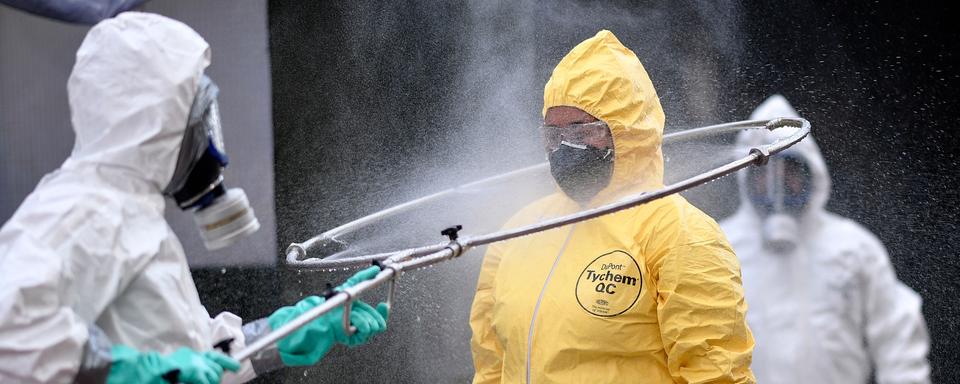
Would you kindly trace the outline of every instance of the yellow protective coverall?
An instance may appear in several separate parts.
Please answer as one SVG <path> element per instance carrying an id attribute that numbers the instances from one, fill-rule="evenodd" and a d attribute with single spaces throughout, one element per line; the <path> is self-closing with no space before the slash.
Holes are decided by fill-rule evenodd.
<path id="1" fill-rule="evenodd" d="M 746 309 L 738 261 L 715 221 L 677 194 L 637 207 L 588 221 L 489 246 L 484 260 L 471 313 L 471 346 L 476 371 L 473 383 L 707 383 L 754 383 L 750 365 L 754 341 L 745 321 Z M 544 90 L 544 111 L 553 106 L 574 106 L 609 124 L 615 147 L 614 171 L 609 185 L 588 204 L 595 207 L 631 193 L 663 186 L 663 163 L 661 149 L 664 115 L 651 80 L 637 57 L 609 31 L 603 31 L 578 45 L 558 64 Z M 524 208 L 505 225 L 512 228 L 580 210 L 579 205 L 559 191 Z"/>

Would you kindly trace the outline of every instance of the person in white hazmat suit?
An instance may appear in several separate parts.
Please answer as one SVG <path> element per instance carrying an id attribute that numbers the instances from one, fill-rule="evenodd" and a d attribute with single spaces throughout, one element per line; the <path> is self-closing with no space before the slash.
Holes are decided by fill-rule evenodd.
<path id="1" fill-rule="evenodd" d="M 180 243 L 164 218 L 165 195 L 193 214 L 207 248 L 221 248 L 260 227 L 242 189 L 224 189 L 222 172 L 227 163 L 217 107 L 218 87 L 203 73 L 210 61 L 209 45 L 188 26 L 162 16 L 142 13 L 124 13 L 93 26 L 81 44 L 67 88 L 76 140 L 72 153 L 57 171 L 47 174 L 0 231 L 0 382 L 79 383 L 198 383 L 241 382 L 282 366 L 315 364 L 334 344 L 357 345 L 385 329 L 386 307 L 381 304 L 376 310 L 361 301 L 354 302 L 350 320 L 355 333 L 343 331 L 342 308 L 316 319 L 252 358 L 239 362 L 213 349 L 238 349 L 325 301 L 315 295 L 243 326 L 239 317 L 227 312 L 211 318 L 200 301 Z M 339 287 L 348 287 L 376 275 L 380 268 L 371 266 Z"/>
<path id="2" fill-rule="evenodd" d="M 754 334 L 756 343 L 752 367 L 759 383 L 869 383 L 873 372 L 877 383 L 928 383 L 930 370 L 926 357 L 929 347 L 929 339 L 922 314 L 920 297 L 897 279 L 884 246 L 874 235 L 857 223 L 825 210 L 831 183 L 825 162 L 813 138 L 808 137 L 761 166 L 738 172 L 741 203 L 738 211 L 720 224 L 741 261 L 744 286 L 748 303 L 747 321 Z M 769 98 L 752 113 L 751 120 L 799 116 L 783 96 L 776 95 Z M 744 131 L 738 138 L 738 147 L 747 148 L 780 138 L 790 132 Z"/>

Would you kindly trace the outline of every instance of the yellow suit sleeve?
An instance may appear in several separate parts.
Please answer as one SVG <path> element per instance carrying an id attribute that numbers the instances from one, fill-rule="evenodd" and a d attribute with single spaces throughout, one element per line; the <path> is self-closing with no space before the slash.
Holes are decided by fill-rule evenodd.
<path id="1" fill-rule="evenodd" d="M 754 344 L 753 338 L 745 319 L 747 307 L 744 297 L 739 263 L 730 248 L 721 240 L 708 240 L 691 244 L 676 246 L 668 250 L 661 261 L 658 285 L 658 316 L 662 339 L 668 358 L 668 368 L 675 382 L 680 383 L 754 383 L 755 379 L 750 369 L 751 356 Z"/>
<path id="2" fill-rule="evenodd" d="M 500 253 L 496 244 L 489 247 L 483 261 L 475 295 L 471 310 L 470 323 L 472 331 L 471 348 L 475 370 L 473 383 L 500 383 L 503 360 L 503 350 L 492 327 L 492 321 L 494 301 L 494 292 L 495 278 L 500 259 Z"/>

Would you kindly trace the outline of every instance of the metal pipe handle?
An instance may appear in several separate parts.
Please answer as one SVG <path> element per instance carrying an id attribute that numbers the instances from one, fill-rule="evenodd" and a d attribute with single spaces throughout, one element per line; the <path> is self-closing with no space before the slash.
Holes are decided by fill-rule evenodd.
<path id="1" fill-rule="evenodd" d="M 459 241 L 453 238 L 439 250 L 418 257 L 414 256 L 417 252 L 409 249 L 397 252 L 386 258 L 379 273 L 373 278 L 336 293 L 320 305 L 309 310 L 286 324 L 257 340 L 232 356 L 238 360 L 247 359 L 255 353 L 278 341 L 304 325 L 341 305 L 348 306 L 351 300 L 366 291 L 382 284 L 386 279 L 391 279 L 391 291 L 388 300 L 392 303 L 394 291 L 395 278 L 407 269 L 418 269 L 457 257 L 473 247 L 523 236 L 586 220 L 633 207 L 703 184 L 751 165 L 761 165 L 770 156 L 778 153 L 802 140 L 810 131 L 810 122 L 801 118 L 781 118 L 772 120 L 756 120 L 725 124 L 695 129 L 678 133 L 682 140 L 728 130 L 740 130 L 762 123 L 762 127 L 771 130 L 787 126 L 795 127 L 799 130 L 783 140 L 770 144 L 751 149 L 749 155 L 712 170 L 654 191 L 644 192 L 622 201 L 524 227 L 500 231 L 477 237 L 466 237 Z M 349 326 L 349 309 L 345 308 L 344 327 Z M 298 250 L 294 249 L 287 256 L 296 258 Z M 428 247 L 414 248 L 420 252 Z"/>

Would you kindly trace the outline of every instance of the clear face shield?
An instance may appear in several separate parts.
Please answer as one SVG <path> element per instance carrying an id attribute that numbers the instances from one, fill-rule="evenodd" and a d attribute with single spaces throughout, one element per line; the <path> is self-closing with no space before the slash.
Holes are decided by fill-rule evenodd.
<path id="1" fill-rule="evenodd" d="M 174 200 L 182 210 L 193 211 L 195 222 L 207 249 L 212 250 L 225 247 L 259 229 L 260 225 L 254 214 L 244 191 L 239 188 L 225 189 L 223 185 L 223 171 L 229 162 L 225 152 L 217 98 L 219 89 L 207 76 L 203 76 L 198 87 L 198 91 L 191 108 L 175 171 L 170 183 L 163 192 Z"/>
<path id="2" fill-rule="evenodd" d="M 785 254 L 793 251 L 799 243 L 799 220 L 807 208 L 812 188 L 812 178 L 809 167 L 803 158 L 795 155 L 786 154 L 772 157 L 764 167 L 753 167 L 748 170 L 747 193 L 752 206 L 763 221 L 764 246 L 777 253 Z"/>

